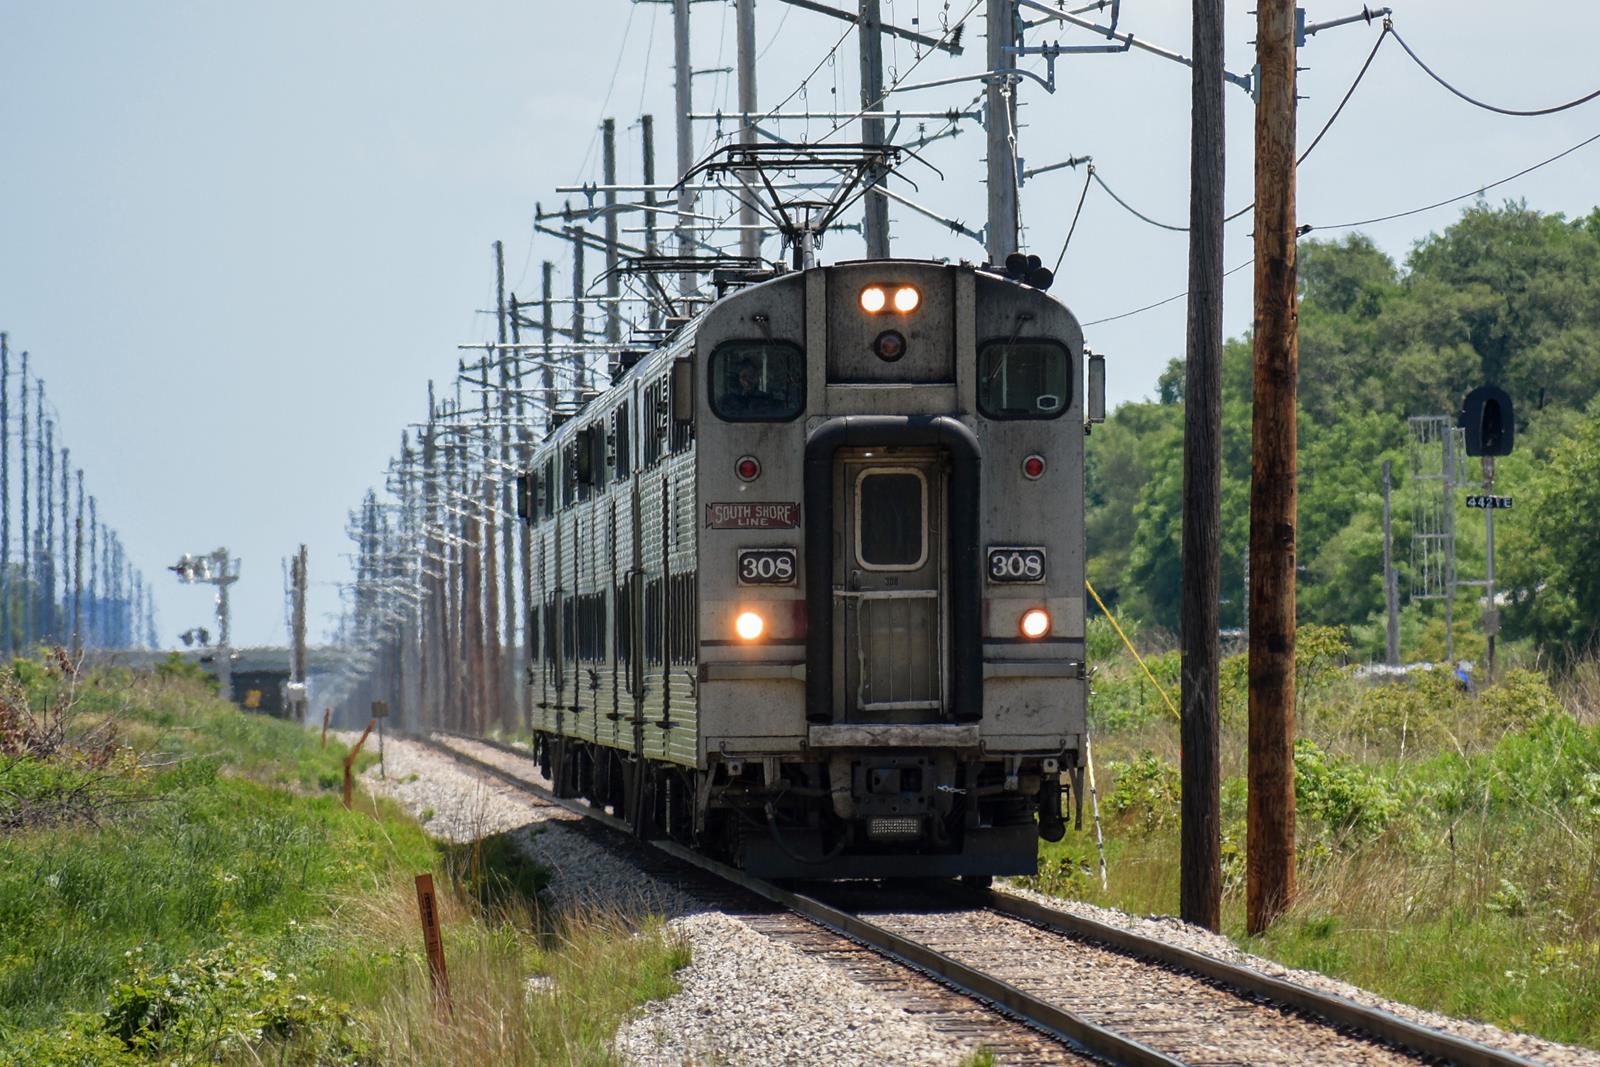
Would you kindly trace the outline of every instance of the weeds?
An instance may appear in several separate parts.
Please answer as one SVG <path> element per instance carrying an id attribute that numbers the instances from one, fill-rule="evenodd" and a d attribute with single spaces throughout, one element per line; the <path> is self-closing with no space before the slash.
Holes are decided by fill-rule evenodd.
<path id="1" fill-rule="evenodd" d="M 1558 1039 L 1600 1045 L 1600 658 L 1579 662 L 1553 683 L 1528 665 L 1509 664 L 1494 684 L 1468 692 L 1446 671 L 1420 671 L 1393 681 L 1362 679 L 1345 664 L 1342 634 L 1301 630 L 1299 641 L 1298 737 L 1295 751 L 1299 893 L 1295 906 L 1264 937 L 1245 942 L 1248 948 L 1291 966 L 1320 970 L 1419 1006 L 1488 1020 Z M 1179 892 L 1177 733 L 1160 707 L 1136 702 L 1140 671 L 1122 654 L 1099 664 L 1090 708 L 1105 803 L 1110 892 L 1100 889 L 1092 832 L 1070 830 L 1064 842 L 1042 846 L 1036 888 L 1142 913 L 1173 913 Z M 1242 655 L 1222 662 L 1224 930 L 1244 942 L 1246 664 Z M 1175 670 L 1158 657 L 1158 678 L 1176 680 Z"/>
<path id="2" fill-rule="evenodd" d="M 614 1029 L 640 1001 L 671 993 L 688 949 L 658 922 L 613 915 L 547 915 L 536 898 L 548 876 L 506 835 L 442 850 L 393 804 L 361 795 L 351 813 L 339 804 L 341 746 L 319 749 L 315 734 L 276 720 L 240 714 L 179 670 L 75 672 L 58 657 L 46 665 L 23 660 L 0 675 L 12 748 L 0 760 L 0 815 L 8 797 L 65 794 L 85 775 L 96 777 L 95 817 L 42 819 L 35 812 L 0 839 L 0 1064 L 257 1063 L 606 1063 Z M 447 1027 L 434 1008 L 411 879 L 427 869 L 437 872 L 456 1011 Z M 146 798 L 108 820 L 107 796 Z M 102 739 L 117 737 L 113 758 L 96 761 Z"/>

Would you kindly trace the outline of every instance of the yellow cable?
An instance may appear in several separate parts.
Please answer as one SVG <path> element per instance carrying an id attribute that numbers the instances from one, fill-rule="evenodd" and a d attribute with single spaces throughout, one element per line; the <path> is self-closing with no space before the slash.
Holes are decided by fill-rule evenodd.
<path id="1" fill-rule="evenodd" d="M 1157 681 L 1116 620 L 1106 607 L 1091 583 L 1086 579 L 1085 584 L 1088 591 L 1122 640 L 1175 718 L 1181 722 L 1181 715 L 1173 704 L 1164 687 Z"/>

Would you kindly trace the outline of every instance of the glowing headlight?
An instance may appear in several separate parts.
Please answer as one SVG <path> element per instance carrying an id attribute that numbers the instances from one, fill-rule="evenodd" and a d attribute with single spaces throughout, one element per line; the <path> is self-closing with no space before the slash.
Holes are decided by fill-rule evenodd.
<path id="1" fill-rule="evenodd" d="M 1038 639 L 1048 634 L 1051 627 L 1051 620 L 1048 612 L 1039 608 L 1033 608 L 1024 613 L 1020 621 L 1020 631 L 1023 637 L 1030 639 Z"/>
<path id="2" fill-rule="evenodd" d="M 884 289 L 878 286 L 870 286 L 862 290 L 860 297 L 860 304 L 864 311 L 875 314 L 883 310 L 887 302 L 887 295 Z"/>
<path id="3" fill-rule="evenodd" d="M 913 312 L 920 305 L 920 293 L 914 287 L 904 286 L 897 289 L 893 298 L 893 305 L 896 311 L 903 314 Z"/>
<path id="4" fill-rule="evenodd" d="M 738 615 L 735 621 L 735 631 L 740 639 L 746 641 L 755 641 L 761 637 L 765 627 L 764 620 L 757 612 L 747 611 Z"/>

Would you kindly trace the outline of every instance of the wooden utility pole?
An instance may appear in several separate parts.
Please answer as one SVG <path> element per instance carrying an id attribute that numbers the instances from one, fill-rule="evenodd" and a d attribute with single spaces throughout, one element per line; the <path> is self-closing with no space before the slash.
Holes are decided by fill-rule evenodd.
<path id="1" fill-rule="evenodd" d="M 858 35 L 860 64 L 861 106 L 865 111 L 879 112 L 883 111 L 883 65 L 880 0 L 859 0 L 858 17 Z M 885 196 L 874 193 L 863 197 L 865 213 L 863 230 L 867 259 L 884 259 L 890 256 L 888 201 Z M 862 140 L 867 146 L 883 145 L 885 136 L 883 118 L 862 118 Z M 875 165 L 868 176 L 872 186 L 885 185 L 886 174 Z"/>
<path id="2" fill-rule="evenodd" d="M 987 193 L 988 203 L 986 243 L 990 263 L 1003 264 L 1008 255 L 1018 250 L 1019 232 L 1017 195 L 1016 144 L 1014 137 L 1016 79 L 1010 75 L 993 75 L 986 80 L 985 115 L 987 154 Z M 987 70 L 992 71 L 1015 68 L 1017 58 L 1004 50 L 1014 41 L 1014 0 L 987 0 Z"/>
<path id="3" fill-rule="evenodd" d="M 1184 487 L 1180 621 L 1182 648 L 1181 695 L 1182 774 L 1180 915 L 1184 920 L 1216 931 L 1221 924 L 1219 664 L 1221 419 L 1224 147 L 1223 13 L 1221 0 L 1193 0 L 1191 192 L 1187 350 L 1185 390 Z"/>
<path id="4" fill-rule="evenodd" d="M 1293 752 L 1295 717 L 1296 394 L 1298 351 L 1295 182 L 1296 88 L 1295 3 L 1291 0 L 1257 0 L 1257 61 L 1260 79 L 1255 126 L 1255 222 L 1254 357 L 1249 611 L 1251 618 L 1248 659 L 1249 693 L 1247 847 L 1247 930 L 1261 934 L 1292 902 L 1295 891 L 1295 810 Z"/>

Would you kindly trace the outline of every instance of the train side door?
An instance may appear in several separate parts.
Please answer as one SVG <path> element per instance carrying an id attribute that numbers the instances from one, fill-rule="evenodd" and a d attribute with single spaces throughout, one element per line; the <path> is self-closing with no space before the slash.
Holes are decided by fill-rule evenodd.
<path id="1" fill-rule="evenodd" d="M 836 462 L 835 636 L 835 708 L 843 709 L 842 722 L 911 723 L 941 721 L 946 704 L 947 535 L 946 466 L 940 453 L 930 450 L 866 450 L 841 451 Z"/>

